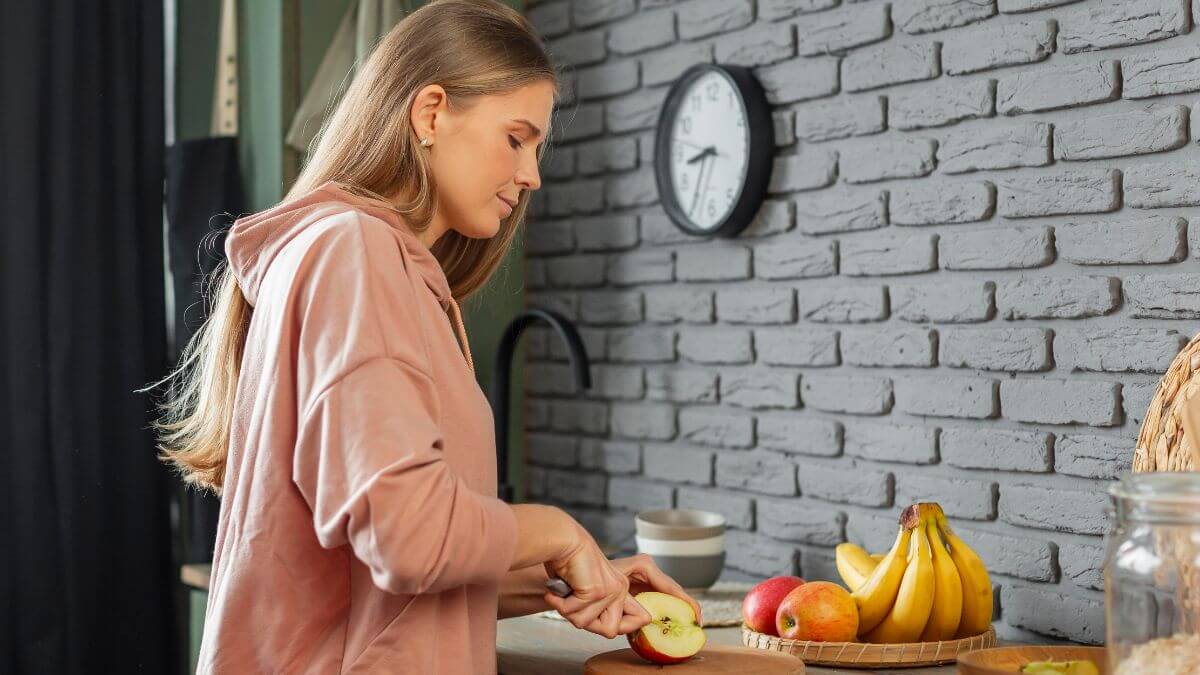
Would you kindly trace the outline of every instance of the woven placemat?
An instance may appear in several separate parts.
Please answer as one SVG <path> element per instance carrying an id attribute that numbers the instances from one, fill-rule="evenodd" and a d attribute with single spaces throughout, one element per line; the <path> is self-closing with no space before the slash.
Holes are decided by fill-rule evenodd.
<path id="1" fill-rule="evenodd" d="M 755 585 L 747 582 L 719 581 L 707 589 L 684 589 L 700 604 L 704 627 L 721 626 L 739 626 L 742 622 L 741 610 L 744 596 Z M 547 610 L 537 614 L 542 617 L 564 621 L 567 620 L 555 610 Z"/>

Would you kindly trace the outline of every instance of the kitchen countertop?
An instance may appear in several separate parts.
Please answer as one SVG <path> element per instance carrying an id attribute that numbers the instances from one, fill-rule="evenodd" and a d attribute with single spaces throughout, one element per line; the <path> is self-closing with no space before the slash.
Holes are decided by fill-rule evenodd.
<path id="1" fill-rule="evenodd" d="M 628 647 L 625 637 L 609 640 L 601 636 L 577 628 L 565 621 L 531 615 L 498 621 L 497 639 L 498 668 L 500 675 L 574 675 L 583 673 L 586 660 L 596 654 Z M 805 670 L 813 675 L 862 675 L 868 673 L 889 673 L 908 675 L 955 675 L 955 666 L 877 670 L 830 668 L 810 666 Z M 741 627 L 706 627 L 708 644 L 721 645 L 741 645 Z"/>
<path id="2" fill-rule="evenodd" d="M 568 675 L 583 674 L 585 660 L 596 654 L 629 646 L 624 637 L 609 640 L 593 633 L 578 629 L 566 621 L 531 615 L 498 621 L 497 636 L 498 668 L 500 675 Z M 828 668 L 809 666 L 806 670 L 814 675 L 863 675 L 869 673 L 892 673 L 898 675 L 955 675 L 955 666 L 877 670 Z M 181 571 L 181 579 L 186 585 L 203 590 L 207 590 L 211 566 L 206 564 L 184 565 Z M 741 645 L 741 628 L 732 626 L 705 628 L 709 645 Z"/>

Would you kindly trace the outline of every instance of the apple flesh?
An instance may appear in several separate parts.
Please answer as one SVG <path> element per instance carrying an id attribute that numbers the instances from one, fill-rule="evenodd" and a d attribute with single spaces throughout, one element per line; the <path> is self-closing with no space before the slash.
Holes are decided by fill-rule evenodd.
<path id="1" fill-rule="evenodd" d="M 777 636 L 776 617 L 778 608 L 783 600 L 791 591 L 805 583 L 804 579 L 794 576 L 776 576 L 759 583 L 746 594 L 743 601 L 742 612 L 744 622 L 750 629 L 763 634 Z"/>
<path id="2" fill-rule="evenodd" d="M 652 591 L 646 591 L 636 595 L 634 599 L 652 616 L 652 622 L 626 636 L 633 651 L 647 661 L 662 665 L 680 663 L 689 659 L 706 644 L 706 635 L 696 619 L 695 613 L 689 603 L 669 594 Z"/>
<path id="3" fill-rule="evenodd" d="M 825 581 L 814 581 L 796 588 L 784 598 L 778 609 L 776 622 L 780 637 L 791 639 L 832 642 L 847 642 L 856 640 L 859 621 L 858 609 L 849 592 L 837 584 Z"/>

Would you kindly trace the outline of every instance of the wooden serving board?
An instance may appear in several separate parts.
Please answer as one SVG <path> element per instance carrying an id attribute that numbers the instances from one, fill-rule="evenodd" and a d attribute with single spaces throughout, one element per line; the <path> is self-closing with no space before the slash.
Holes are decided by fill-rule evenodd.
<path id="1" fill-rule="evenodd" d="M 957 663 L 960 675 L 993 675 L 997 673 L 1018 673 L 1023 666 L 1033 661 L 1056 661 L 1089 660 L 1095 664 L 1102 675 L 1109 675 L 1107 650 L 1102 647 L 1090 647 L 1063 645 L 1022 645 L 978 650 L 962 655 Z"/>
<path id="2" fill-rule="evenodd" d="M 665 670 L 671 674 L 714 675 L 730 674 L 747 675 L 805 675 L 805 664 L 798 658 L 782 653 L 743 647 L 714 645 L 705 647 L 688 661 L 667 666 L 655 665 L 643 659 L 628 648 L 599 654 L 588 659 L 585 665 L 585 675 L 637 675 Z"/>

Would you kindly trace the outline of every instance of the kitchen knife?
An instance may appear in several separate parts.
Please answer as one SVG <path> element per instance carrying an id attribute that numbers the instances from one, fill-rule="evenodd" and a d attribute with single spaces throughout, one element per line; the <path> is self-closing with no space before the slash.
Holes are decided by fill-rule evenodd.
<path id="1" fill-rule="evenodd" d="M 550 577 L 545 583 L 545 587 L 552 593 L 561 597 L 567 597 L 573 594 L 573 589 L 567 582 L 559 577 Z"/>
<path id="2" fill-rule="evenodd" d="M 567 597 L 573 594 L 573 589 L 566 581 L 559 577 L 550 577 L 545 583 L 546 588 L 551 592 L 560 597 Z"/>

